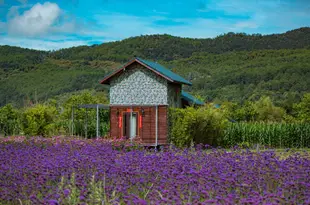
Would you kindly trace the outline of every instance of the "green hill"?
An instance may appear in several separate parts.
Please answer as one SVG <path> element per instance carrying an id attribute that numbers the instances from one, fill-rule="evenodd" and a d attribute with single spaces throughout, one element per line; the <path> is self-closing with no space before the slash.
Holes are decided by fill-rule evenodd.
<path id="1" fill-rule="evenodd" d="M 152 35 L 129 38 L 121 41 L 92 46 L 82 46 L 50 52 L 7 46 L 0 46 L 0 106 L 10 102 L 22 106 L 25 100 L 34 100 L 43 101 L 53 96 L 85 89 L 92 89 L 101 90 L 105 88 L 98 83 L 107 72 L 133 57 L 137 56 L 151 60 L 155 60 L 159 62 L 193 82 L 193 87 L 186 89 L 203 97 L 208 100 L 226 100 L 242 102 L 247 99 L 255 100 L 262 95 L 269 95 L 279 104 L 285 104 L 288 100 L 296 102 L 306 92 L 310 92 L 310 28 L 302 28 L 282 34 L 264 35 L 251 35 L 230 33 L 211 39 L 199 39 L 183 38 L 166 35 Z"/>
<path id="2" fill-rule="evenodd" d="M 176 37 L 168 35 L 149 35 L 129 38 L 121 41 L 113 42 L 90 47 L 84 46 L 60 50 L 51 54 L 55 59 L 79 59 L 92 60 L 96 59 L 101 60 L 109 60 L 121 62 L 126 61 L 133 56 L 155 60 L 162 60 L 169 61 L 177 59 L 190 57 L 194 52 L 206 52 L 218 54 L 235 51 L 249 51 L 265 49 L 287 49 L 310 48 L 310 28 L 306 27 L 280 34 L 266 35 L 255 34 L 253 35 L 248 35 L 244 33 L 230 33 L 213 38 L 203 39 L 197 39 Z"/>

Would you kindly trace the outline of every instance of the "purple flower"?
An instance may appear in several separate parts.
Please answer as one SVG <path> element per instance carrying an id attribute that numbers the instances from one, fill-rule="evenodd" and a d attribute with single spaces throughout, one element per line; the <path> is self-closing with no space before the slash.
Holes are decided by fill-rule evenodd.
<path id="1" fill-rule="evenodd" d="M 51 205 L 58 205 L 58 201 L 56 200 L 48 200 L 48 204 Z"/>
<path id="2" fill-rule="evenodd" d="M 70 190 L 69 189 L 65 189 L 63 192 L 65 197 L 68 197 L 70 193 Z"/>
<path id="3" fill-rule="evenodd" d="M 1 200 L 8 203 L 15 199 L 29 199 L 36 204 L 59 204 L 66 203 L 73 189 L 80 195 L 72 194 L 72 200 L 89 203 L 95 198 L 104 196 L 114 204 L 124 203 L 133 204 L 185 204 L 189 203 L 194 204 L 239 204 L 243 203 L 262 204 L 281 204 L 286 203 L 295 204 L 309 203 L 310 193 L 310 158 L 308 153 L 291 153 L 287 158 L 280 158 L 274 151 L 253 152 L 240 149 L 228 152 L 222 149 L 212 148 L 212 152 L 206 152 L 205 148 L 189 149 L 183 149 L 171 148 L 156 152 L 150 149 L 138 149 L 132 146 L 130 150 L 122 149 L 116 150 L 111 143 L 101 140 L 83 140 L 71 139 L 56 137 L 60 139 L 57 145 L 51 139 L 33 138 L 27 141 L 23 140 L 17 143 L 0 143 L 0 196 Z"/>

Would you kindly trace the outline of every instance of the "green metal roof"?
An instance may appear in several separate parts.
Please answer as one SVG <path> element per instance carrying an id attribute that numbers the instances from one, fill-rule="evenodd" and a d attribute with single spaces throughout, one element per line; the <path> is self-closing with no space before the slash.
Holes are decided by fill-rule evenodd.
<path id="1" fill-rule="evenodd" d="M 181 98 L 187 101 L 196 105 L 204 105 L 204 102 L 201 101 L 196 98 L 188 93 L 182 90 L 181 94 Z"/>
<path id="2" fill-rule="evenodd" d="M 180 76 L 168 69 L 157 63 L 150 61 L 139 58 L 135 58 L 139 61 L 143 63 L 160 73 L 168 78 L 170 78 L 172 80 L 183 84 L 192 85 L 192 83 Z"/>
<path id="3" fill-rule="evenodd" d="M 163 77 L 172 82 L 190 85 L 192 85 L 192 83 L 180 76 L 166 68 L 159 64 L 151 61 L 145 60 L 137 57 L 123 65 L 119 68 L 113 71 L 106 75 L 100 83 L 103 84 L 104 84 L 108 83 L 109 79 L 115 75 L 120 72 L 126 67 L 133 63 L 133 62 L 137 62 L 141 64 L 143 64 L 149 69 L 154 71 L 152 72 L 156 72 L 159 74 Z"/>

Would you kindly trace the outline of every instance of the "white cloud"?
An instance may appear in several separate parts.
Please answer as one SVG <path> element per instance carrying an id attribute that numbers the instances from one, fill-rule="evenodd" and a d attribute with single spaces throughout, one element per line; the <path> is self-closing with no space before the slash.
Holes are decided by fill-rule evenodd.
<path id="1" fill-rule="evenodd" d="M 281 0 L 277 1 L 263 0 L 250 1 L 240 0 L 229 1 L 225 0 L 210 0 L 209 7 L 206 8 L 215 11 L 221 11 L 226 14 L 233 15 L 248 15 L 249 19 L 238 22 L 234 24 L 235 32 L 254 31 L 254 30 L 258 33 L 265 33 L 284 32 L 288 30 L 297 28 L 303 26 L 309 26 L 310 12 L 306 5 L 308 5 L 308 0 L 293 1 L 287 0 L 289 1 Z"/>
<path id="2" fill-rule="evenodd" d="M 144 34 L 163 34 L 165 33 L 178 36 L 202 38 L 209 37 L 214 37 L 225 32 L 227 30 L 232 29 L 232 24 L 223 21 L 219 22 L 215 20 L 209 20 L 201 18 L 197 19 L 170 19 L 163 17 L 156 16 L 148 17 L 140 17 L 114 13 L 114 14 L 101 15 L 96 17 L 97 25 L 86 28 L 87 27 L 82 26 L 81 30 L 73 27 L 67 28 L 71 26 L 65 26 L 67 31 L 72 30 L 73 34 L 76 29 L 75 33 L 81 37 L 68 37 L 64 35 L 57 35 L 61 33 L 56 29 L 63 30 L 62 27 L 50 27 L 49 30 L 55 32 L 53 35 L 46 35 L 39 40 L 28 36 L 2 36 L 0 39 L 0 45 L 11 45 L 42 50 L 56 50 L 61 48 L 65 48 L 82 45 L 87 45 L 91 42 L 97 41 L 102 42 L 106 42 L 118 40 L 133 36 Z M 168 20 L 176 22 L 178 24 L 171 26 L 160 26 L 155 23 L 159 20 Z M 86 40 L 78 40 L 84 38 L 82 37 L 93 37 Z"/>
<path id="3" fill-rule="evenodd" d="M 206 6 L 202 6 L 196 11 L 201 12 L 199 16 L 204 16 L 206 12 L 220 11 L 222 13 L 234 16 L 234 18 L 225 17 L 221 18 L 169 18 L 167 13 L 155 10 L 148 16 L 141 16 L 129 15 L 118 13 L 102 12 L 91 19 L 83 17 L 78 18 L 74 16 L 70 16 L 68 11 L 61 10 L 57 4 L 47 2 L 43 4 L 38 3 L 31 7 L 28 5 L 20 5 L 16 7 L 12 7 L 8 13 L 8 21 L 4 23 L 0 23 L 0 31 L 8 32 L 7 38 L 0 38 L 0 44 L 6 44 L 45 50 L 50 50 L 88 44 L 95 41 L 105 42 L 124 39 L 129 37 L 148 34 L 169 34 L 177 36 L 199 38 L 215 37 L 221 34 L 229 32 L 262 33 L 266 34 L 269 33 L 282 32 L 299 27 L 310 25 L 306 20 L 310 18 L 310 13 L 301 12 L 300 10 L 289 10 L 285 7 L 280 7 L 276 9 L 278 5 L 265 0 L 245 4 L 243 0 L 237 0 L 229 2 L 222 0 L 212 0 Z M 20 8 L 29 9 L 21 14 L 19 12 Z M 243 15 L 250 18 L 238 19 L 238 15 Z M 40 40 L 33 38 L 38 37 Z"/>
<path id="4" fill-rule="evenodd" d="M 7 19 L 11 19 L 19 15 L 19 11 L 20 9 L 24 9 L 31 8 L 31 6 L 26 4 L 22 4 L 22 5 L 13 6 L 10 8 L 9 9 L 7 15 Z"/>
<path id="5" fill-rule="evenodd" d="M 133 16 L 115 13 L 109 13 L 111 14 L 97 15 L 96 19 L 100 28 L 102 28 L 102 32 L 97 33 L 103 35 L 107 38 L 122 39 L 134 36 L 150 34 L 169 34 L 177 36 L 199 38 L 214 37 L 216 36 L 232 30 L 234 27 L 232 23 L 226 20 L 220 19 L 210 19 L 198 18 L 192 19 L 188 18 L 170 19 L 166 17 L 158 16 L 143 17 Z M 176 24 L 167 26 L 163 25 L 158 25 L 157 22 L 159 20 L 164 20 L 169 21 L 176 22 Z M 87 34 L 92 34 L 96 33 L 96 31 L 93 31 Z"/>
<path id="6" fill-rule="evenodd" d="M 96 21 L 98 25 L 102 30 L 100 31 L 96 30 L 91 32 L 95 33 L 99 32 L 98 34 L 102 33 L 106 37 L 111 38 L 111 37 L 120 39 L 126 37 L 134 36 L 143 34 L 147 34 L 153 31 L 154 30 L 153 26 L 153 22 L 157 20 L 159 18 L 155 17 L 141 17 L 122 14 L 116 13 L 107 13 L 109 14 L 97 15 L 95 17 Z"/>
<path id="7" fill-rule="evenodd" d="M 17 14 L 14 10 L 15 14 L 8 22 L 8 30 L 9 34 L 19 35 L 34 36 L 45 34 L 49 31 L 52 26 L 56 23 L 58 18 L 60 17 L 61 11 L 57 4 L 48 2 L 43 3 L 45 4 L 36 3 L 31 9 L 26 11 L 21 15 Z"/>
<path id="8" fill-rule="evenodd" d="M 43 39 L 41 40 L 29 38 L 13 37 L 8 37 L 2 36 L 0 39 L 0 45 L 7 45 L 16 46 L 40 50 L 57 50 L 63 48 L 69 48 L 74 46 L 87 45 L 88 45 L 88 41 L 81 40 L 75 39 L 71 39 L 61 38 L 64 40 L 57 41 L 45 40 Z"/>
<path id="9" fill-rule="evenodd" d="M 240 32 L 241 29 L 247 28 L 251 28 L 250 29 L 256 28 L 258 27 L 257 23 L 256 23 L 253 21 L 241 21 L 239 22 L 238 22 L 234 25 L 237 30 L 238 28 Z"/>
<path id="10" fill-rule="evenodd" d="M 178 21 L 182 22 L 185 24 L 183 25 L 179 25 L 171 27 L 163 28 L 164 33 L 168 33 L 177 36 L 196 38 L 211 38 L 227 32 L 232 30 L 233 28 L 231 22 L 230 22 L 226 20 L 219 19 L 215 20 L 213 19 L 197 18 L 195 19 L 179 19 Z"/>
<path id="11" fill-rule="evenodd" d="M 62 24 L 57 26 L 51 27 L 49 29 L 50 32 L 53 33 L 70 33 L 74 34 L 77 30 L 76 24 L 77 25 L 75 22 L 63 22 Z"/>

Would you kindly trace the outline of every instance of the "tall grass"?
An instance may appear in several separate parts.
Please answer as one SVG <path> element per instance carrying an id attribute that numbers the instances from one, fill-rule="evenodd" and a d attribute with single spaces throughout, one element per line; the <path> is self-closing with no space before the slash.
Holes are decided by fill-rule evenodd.
<path id="1" fill-rule="evenodd" d="M 281 148 L 301 148 L 310 147 L 310 124 L 302 123 L 271 123 L 256 122 L 252 123 L 230 123 L 225 130 L 222 143 L 223 146 L 234 146 L 238 144 L 243 144 L 245 143 L 251 145 L 258 144 L 262 145 L 266 145 L 270 147 Z"/>

